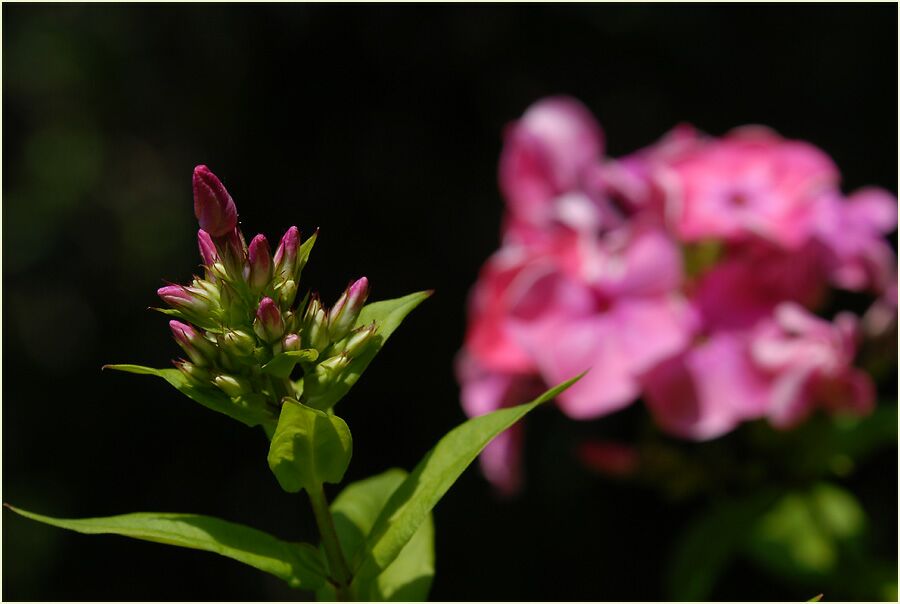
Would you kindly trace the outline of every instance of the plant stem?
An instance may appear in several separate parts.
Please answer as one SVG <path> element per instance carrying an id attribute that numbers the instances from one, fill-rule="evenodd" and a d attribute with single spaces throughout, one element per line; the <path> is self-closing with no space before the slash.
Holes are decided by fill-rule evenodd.
<path id="1" fill-rule="evenodd" d="M 349 587 L 352 577 L 339 542 L 326 496 L 322 483 L 306 489 L 309 497 L 325 551 L 332 579 L 335 583 L 337 599 L 341 601 L 350 601 Z"/>

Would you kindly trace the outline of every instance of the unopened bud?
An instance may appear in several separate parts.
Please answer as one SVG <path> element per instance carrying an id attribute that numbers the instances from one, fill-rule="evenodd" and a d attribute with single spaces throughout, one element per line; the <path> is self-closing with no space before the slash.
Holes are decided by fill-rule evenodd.
<path id="1" fill-rule="evenodd" d="M 213 383 L 218 387 L 226 394 L 231 397 L 238 397 L 247 393 L 252 392 L 252 388 L 247 379 L 229 375 L 223 374 L 214 378 Z"/>
<path id="2" fill-rule="evenodd" d="M 276 251 L 274 256 L 275 274 L 279 281 L 284 281 L 294 279 L 296 270 L 297 256 L 297 251 L 300 246 L 300 234 L 299 229 L 295 226 L 291 226 L 282 238 Z"/>
<path id="3" fill-rule="evenodd" d="M 208 267 L 212 267 L 218 260 L 218 252 L 210 235 L 205 231 L 201 229 L 198 232 L 198 246 L 203 264 Z"/>
<path id="4" fill-rule="evenodd" d="M 219 179 L 204 165 L 200 165 L 194 168 L 193 179 L 194 211 L 201 228 L 213 237 L 222 237 L 233 231 L 237 224 L 237 211 L 233 200 Z"/>
<path id="5" fill-rule="evenodd" d="M 157 293 L 163 300 L 175 309 L 199 313 L 204 313 L 209 312 L 211 305 L 211 300 L 206 292 L 197 288 L 189 288 L 179 285 L 170 285 L 158 289 Z"/>
<path id="6" fill-rule="evenodd" d="M 342 354 L 330 358 L 318 364 L 312 372 L 306 374 L 304 378 L 303 394 L 304 402 L 313 407 L 320 408 L 320 404 L 328 400 L 327 396 L 323 397 L 337 382 L 351 361 L 346 355 Z"/>
<path id="7" fill-rule="evenodd" d="M 252 354 L 256 344 L 255 338 L 250 334 L 244 331 L 238 330 L 229 330 L 220 335 L 221 342 L 221 346 L 229 352 L 238 356 L 248 356 Z"/>
<path id="8" fill-rule="evenodd" d="M 338 341 L 347 335 L 353 327 L 368 296 L 368 281 L 366 277 L 362 277 L 347 288 L 332 308 L 329 314 L 329 336 L 332 341 Z"/>
<path id="9" fill-rule="evenodd" d="M 297 291 L 297 287 L 295 281 L 292 279 L 288 279 L 280 284 L 277 288 L 276 294 L 282 307 L 290 307 L 293 303 L 296 297 Z"/>
<path id="10" fill-rule="evenodd" d="M 341 373 L 349 364 L 350 360 L 348 356 L 344 354 L 340 354 L 329 358 L 316 366 L 316 373 L 322 376 L 330 376 L 335 377 Z"/>
<path id="11" fill-rule="evenodd" d="M 196 365 L 203 367 L 210 365 L 209 360 L 215 358 L 216 352 L 215 347 L 190 325 L 181 322 L 173 319 L 169 324 L 171 330 L 174 338 L 179 345 Z"/>
<path id="12" fill-rule="evenodd" d="M 265 297 L 261 301 L 257 310 L 256 317 L 253 326 L 256 333 L 260 338 L 267 342 L 271 343 L 280 339 L 284 332 L 285 328 L 284 322 L 280 312 L 276 304 L 271 298 Z"/>
<path id="13" fill-rule="evenodd" d="M 186 377 L 199 384 L 208 384 L 211 376 L 208 371 L 190 362 L 183 360 L 175 361 L 176 368 L 180 370 Z"/>
<path id="14" fill-rule="evenodd" d="M 377 326 L 374 322 L 370 324 L 359 328 L 350 333 L 346 339 L 342 349 L 343 354 L 351 358 L 358 356 L 372 339 L 377 331 Z"/>
<path id="15" fill-rule="evenodd" d="M 328 334 L 328 322 L 327 315 L 317 294 L 313 294 L 308 305 L 303 321 L 303 336 L 307 345 L 319 351 L 323 350 L 331 343 Z"/>
<path id="16" fill-rule="evenodd" d="M 287 334 L 282 341 L 282 350 L 287 352 L 288 351 L 296 351 L 302 349 L 302 342 L 300 336 L 296 334 Z"/>
<path id="17" fill-rule="evenodd" d="M 228 279 L 235 280 L 245 280 L 249 274 L 249 266 L 247 258 L 247 246 L 243 236 L 239 229 L 234 229 L 224 237 L 224 246 L 222 262 Z"/>
<path id="18" fill-rule="evenodd" d="M 256 291 L 260 291 L 268 285 L 271 280 L 272 274 L 272 260 L 269 245 L 264 235 L 259 234 L 252 239 L 248 247 L 249 273 L 249 277 L 248 281 L 251 287 Z"/>

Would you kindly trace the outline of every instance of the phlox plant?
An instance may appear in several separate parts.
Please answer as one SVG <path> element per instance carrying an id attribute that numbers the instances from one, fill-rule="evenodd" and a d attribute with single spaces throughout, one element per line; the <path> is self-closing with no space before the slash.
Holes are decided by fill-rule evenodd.
<path id="1" fill-rule="evenodd" d="M 519 404 L 564 377 L 590 368 L 590 373 L 557 398 L 557 408 L 574 421 L 604 419 L 641 401 L 647 413 L 630 412 L 643 421 L 633 440 L 587 439 L 571 448 L 587 467 L 607 477 L 645 483 L 675 498 L 726 492 L 694 526 L 678 549 L 669 583 L 673 599 L 707 599 L 719 568 L 736 552 L 822 588 L 836 576 L 855 576 L 862 598 L 896 598 L 896 563 L 878 566 L 865 556 L 866 513 L 851 493 L 835 484 L 878 447 L 897 443 L 896 403 L 876 404 L 876 375 L 890 379 L 897 324 L 897 254 L 886 238 L 897 225 L 897 196 L 876 186 L 843 193 L 839 168 L 825 152 L 806 141 L 786 139 L 765 126 L 748 126 L 714 137 L 684 123 L 647 147 L 618 158 L 606 156 L 603 130 L 587 107 L 571 97 L 552 97 L 538 101 L 505 130 L 498 181 L 506 203 L 499 248 L 485 263 L 470 296 L 468 330 L 456 364 L 464 410 L 472 417 Z M 521 491 L 524 425 L 518 424 L 491 442 L 480 458 L 484 474 L 503 494 Z M 728 445 L 743 441 L 743 453 Z"/>
<path id="2" fill-rule="evenodd" d="M 406 315 L 432 294 L 427 291 L 367 304 L 369 285 L 365 276 L 353 282 L 329 309 L 314 292 L 299 296 L 301 275 L 316 241 L 316 233 L 302 241 L 298 227 L 289 227 L 273 254 L 264 235 L 257 235 L 247 244 L 239 227 L 236 204 L 218 178 L 204 165 L 193 172 L 194 211 L 200 226 L 198 242 L 203 272 L 188 285 L 166 285 L 157 292 L 168 307 L 158 311 L 172 318 L 168 327 L 185 356 L 166 369 L 120 364 L 106 368 L 161 378 L 190 399 L 253 428 L 260 427 L 270 442 L 267 463 L 280 486 L 289 493 L 306 492 L 320 533 L 321 544 L 289 542 L 250 527 L 207 516 L 176 513 L 136 513 L 102 518 L 58 519 L 7 506 L 16 513 L 47 524 L 87 534 L 108 533 L 217 553 L 283 579 L 292 587 L 315 592 L 319 600 L 426 600 L 434 572 L 434 529 L 431 510 L 488 442 L 539 404 L 554 397 L 577 379 L 573 378 L 528 403 L 469 420 L 445 435 L 410 473 L 396 468 L 346 486 L 329 505 L 324 484 L 340 484 L 352 457 L 351 429 L 335 410 Z"/>

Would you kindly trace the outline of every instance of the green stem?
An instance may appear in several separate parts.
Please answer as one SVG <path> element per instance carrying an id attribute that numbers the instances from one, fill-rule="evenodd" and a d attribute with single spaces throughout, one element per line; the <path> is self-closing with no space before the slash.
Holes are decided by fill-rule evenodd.
<path id="1" fill-rule="evenodd" d="M 319 484 L 307 489 L 326 555 L 332 579 L 335 584 L 337 599 L 341 601 L 347 601 L 351 599 L 349 589 L 352 576 L 342 551 L 334 525 L 333 520 L 323 486 Z"/>

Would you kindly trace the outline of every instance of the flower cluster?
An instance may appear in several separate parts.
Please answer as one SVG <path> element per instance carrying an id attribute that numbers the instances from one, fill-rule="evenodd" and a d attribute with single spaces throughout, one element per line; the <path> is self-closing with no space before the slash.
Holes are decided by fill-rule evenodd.
<path id="1" fill-rule="evenodd" d="M 499 170 L 500 187 L 507 203 L 500 249 L 488 259 L 470 296 L 468 331 L 457 364 L 465 412 L 474 416 L 524 400 L 535 391 L 589 369 L 589 374 L 557 398 L 560 409 L 574 419 L 601 417 L 643 399 L 659 427 L 673 435 L 698 440 L 716 438 L 745 421 L 764 418 L 778 428 L 794 427 L 817 409 L 865 413 L 875 404 L 871 377 L 853 365 L 863 325 L 882 331 L 896 324 L 896 255 L 884 236 L 896 228 L 897 198 L 882 189 L 866 188 L 845 197 L 839 188 L 839 170 L 825 153 L 808 143 L 785 139 L 763 127 L 742 127 L 722 137 L 707 136 L 684 124 L 652 145 L 620 159 L 605 157 L 603 133 L 590 112 L 573 98 L 557 97 L 539 101 L 506 130 Z M 490 481 L 508 491 L 518 487 L 518 427 L 494 441 L 482 456 L 482 467 Z M 878 298 L 865 322 L 844 311 L 827 321 L 817 316 L 832 288 L 868 293 Z"/>
<path id="2" fill-rule="evenodd" d="M 159 296 L 172 308 L 162 311 L 177 318 L 169 322 L 173 336 L 187 357 L 174 363 L 194 387 L 224 394 L 236 408 L 252 411 L 255 416 L 276 421 L 283 397 L 292 397 L 316 408 L 318 396 L 339 380 L 352 360 L 375 334 L 375 324 L 352 329 L 368 296 L 368 280 L 364 277 L 352 283 L 329 310 L 315 293 L 297 301 L 299 279 L 317 235 L 302 242 L 297 226 L 286 231 L 273 255 L 265 235 L 257 235 L 247 244 L 238 224 L 236 205 L 218 178 L 205 166 L 196 167 L 193 174 L 194 211 L 199 222 L 198 242 L 204 277 L 195 276 L 189 285 L 168 285 L 158 290 Z M 302 380 L 291 381 L 290 374 L 298 363 L 303 372 Z"/>

